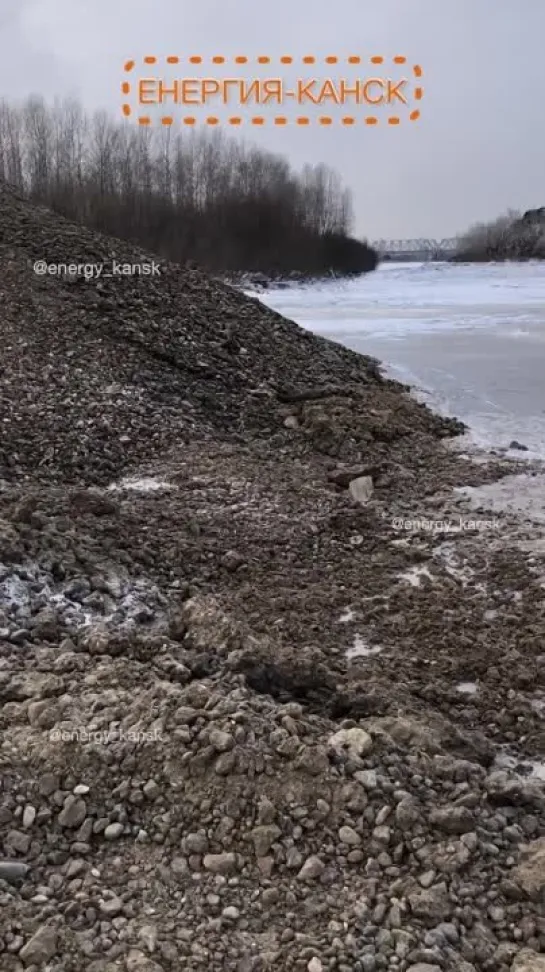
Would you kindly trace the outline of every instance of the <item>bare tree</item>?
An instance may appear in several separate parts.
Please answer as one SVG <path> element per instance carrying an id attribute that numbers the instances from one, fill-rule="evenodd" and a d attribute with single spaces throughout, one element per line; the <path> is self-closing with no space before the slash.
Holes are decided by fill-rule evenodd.
<path id="1" fill-rule="evenodd" d="M 377 258 L 366 244 L 347 238 L 351 217 L 351 197 L 335 172 L 324 165 L 306 166 L 301 174 L 294 172 L 283 157 L 226 136 L 221 130 L 176 131 L 168 127 L 134 127 L 127 119 L 116 122 L 105 112 L 97 112 L 89 119 L 75 100 L 67 99 L 47 107 L 42 98 L 33 96 L 21 107 L 0 103 L 0 177 L 16 183 L 30 194 L 68 216 L 106 232 L 138 242 L 176 261 L 194 260 L 215 271 L 260 270 L 280 273 L 292 270 L 316 274 L 332 266 L 340 272 L 348 268 L 353 272 L 374 267 Z"/>
<path id="2" fill-rule="evenodd" d="M 462 261 L 486 261 L 542 259 L 545 254 L 545 211 L 529 211 L 524 217 L 518 212 L 512 210 L 490 223 L 480 223 L 475 225 L 459 240 L 455 259 Z"/>
<path id="3" fill-rule="evenodd" d="M 26 103 L 24 111 L 24 120 L 26 140 L 26 154 L 29 189 L 31 196 L 48 200 L 52 165 L 53 131 L 52 114 L 47 108 L 42 97 L 32 96 Z"/>

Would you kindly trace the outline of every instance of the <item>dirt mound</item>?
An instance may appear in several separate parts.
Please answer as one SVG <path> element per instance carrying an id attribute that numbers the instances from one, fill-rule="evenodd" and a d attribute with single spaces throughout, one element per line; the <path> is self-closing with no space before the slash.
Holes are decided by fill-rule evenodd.
<path id="1" fill-rule="evenodd" d="M 195 269 L 157 262 L 156 258 L 126 243 L 109 239 L 70 223 L 46 209 L 30 205 L 4 184 L 0 184 L 0 245 L 2 326 L 0 475 L 10 479 L 29 472 L 64 476 L 64 480 L 106 482 L 125 468 L 163 454 L 172 444 L 219 434 L 269 433 L 282 428 L 280 401 L 330 394 L 334 391 L 361 393 L 381 380 L 374 362 L 312 335 L 237 290 L 212 279 Z M 54 265 L 104 268 L 101 276 L 37 274 L 33 267 L 38 260 Z M 145 276 L 120 271 L 131 266 L 156 268 L 157 274 Z M 438 423 L 428 413 L 419 412 L 420 427 L 432 430 Z"/>

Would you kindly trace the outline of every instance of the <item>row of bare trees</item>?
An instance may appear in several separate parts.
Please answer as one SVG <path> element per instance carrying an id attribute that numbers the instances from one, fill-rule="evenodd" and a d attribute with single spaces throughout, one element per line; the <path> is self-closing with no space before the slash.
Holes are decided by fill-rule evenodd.
<path id="1" fill-rule="evenodd" d="M 301 173 L 294 173 L 284 158 L 238 141 L 219 130 L 178 131 L 170 127 L 142 128 L 99 111 L 89 118 L 76 100 L 63 100 L 50 105 L 34 95 L 21 104 L 0 103 L 0 177 L 21 188 L 30 198 L 48 205 L 65 216 L 112 235 L 132 240 L 179 263 L 190 259 L 216 272 L 248 271 L 321 273 L 325 271 L 358 272 L 374 267 L 374 253 L 366 245 L 351 238 L 351 199 L 336 173 L 323 165 L 305 166 Z"/>
<path id="2" fill-rule="evenodd" d="M 519 212 L 510 211 L 493 222 L 476 224 L 459 240 L 455 257 L 456 261 L 480 262 L 514 260 L 545 259 L 545 207 L 541 210 L 530 210 L 522 216 Z"/>

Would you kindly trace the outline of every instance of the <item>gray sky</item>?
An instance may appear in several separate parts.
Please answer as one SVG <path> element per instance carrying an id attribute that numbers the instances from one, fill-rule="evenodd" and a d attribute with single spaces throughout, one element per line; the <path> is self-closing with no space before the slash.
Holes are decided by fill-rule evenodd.
<path id="1" fill-rule="evenodd" d="M 34 93 L 78 96 L 87 109 L 105 108 L 120 117 L 122 66 L 126 59 L 147 54 L 265 55 L 402 54 L 423 67 L 422 119 L 393 128 L 381 125 L 376 128 L 266 128 L 249 132 L 253 141 L 287 156 L 295 166 L 321 161 L 335 167 L 354 195 L 357 234 L 371 237 L 451 237 L 475 221 L 490 219 L 508 210 L 545 206 L 545 111 L 541 100 L 545 81 L 545 0 L 342 0 L 277 0 L 266 8 L 251 0 L 197 0 L 163 0 L 155 5 L 143 0 L 0 0 L 0 93 L 11 100 Z M 311 69 L 317 77 L 333 76 L 331 70 Z M 351 77 L 347 68 L 338 76 Z"/>

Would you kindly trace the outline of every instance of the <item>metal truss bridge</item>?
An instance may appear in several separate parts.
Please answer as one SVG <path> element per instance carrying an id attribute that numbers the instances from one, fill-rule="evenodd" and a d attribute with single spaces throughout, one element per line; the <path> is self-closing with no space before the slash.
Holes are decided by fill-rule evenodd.
<path id="1" fill-rule="evenodd" d="M 392 260 L 438 260 L 447 259 L 455 253 L 458 245 L 458 238 L 446 238 L 444 239 L 390 239 L 373 241 L 369 244 L 384 258 Z"/>

